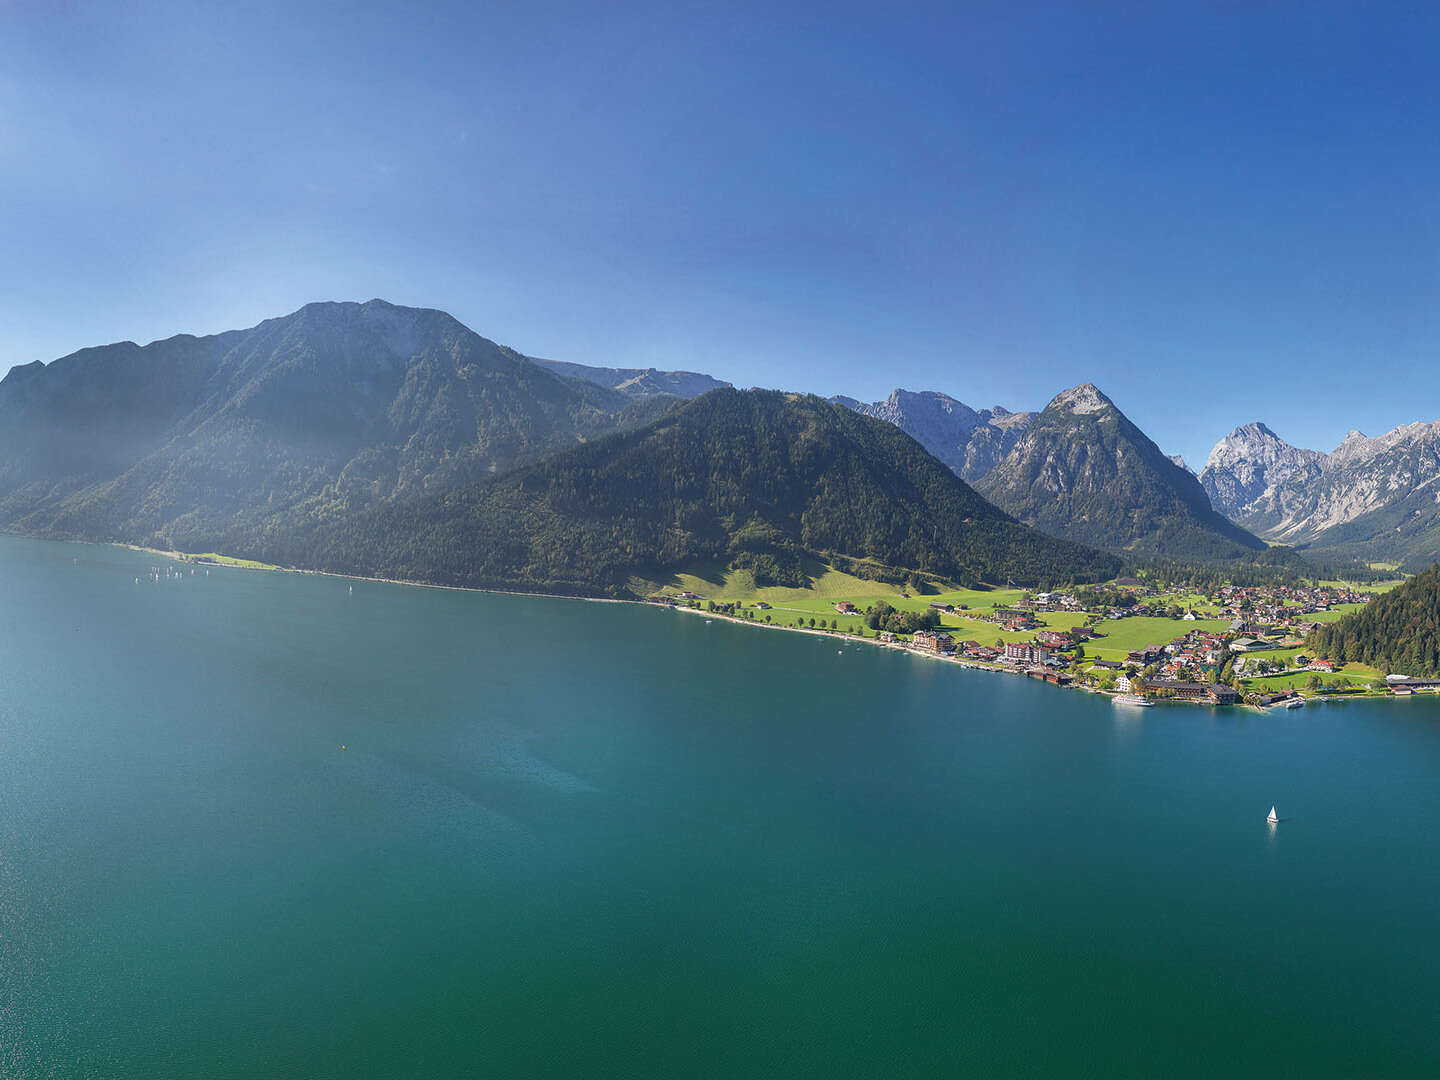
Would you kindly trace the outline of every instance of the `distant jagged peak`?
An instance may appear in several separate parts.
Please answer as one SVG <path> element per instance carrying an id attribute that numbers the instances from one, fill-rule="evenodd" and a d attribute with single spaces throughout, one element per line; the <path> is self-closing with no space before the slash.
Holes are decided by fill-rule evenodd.
<path id="1" fill-rule="evenodd" d="M 922 399 L 942 406 L 961 406 L 969 410 L 970 407 L 964 403 L 943 392 L 930 390 L 920 391 L 912 391 L 902 388 L 895 388 L 890 394 L 886 400 L 891 403 L 898 403 L 908 399 Z"/>
<path id="2" fill-rule="evenodd" d="M 1369 437 L 1359 430 L 1351 430 L 1328 458 L 1333 466 L 1349 465 L 1365 461 L 1403 443 L 1421 439 L 1432 439 L 1440 437 L 1440 421 L 1417 421 L 1401 425 L 1377 437 Z"/>
<path id="3" fill-rule="evenodd" d="M 1271 463 L 1283 460 L 1317 459 L 1325 456 L 1318 452 L 1293 446 L 1280 437 L 1264 423 L 1258 420 L 1237 427 L 1215 444 L 1207 458 L 1206 469 L 1232 468 L 1239 462 Z"/>
<path id="4" fill-rule="evenodd" d="M 890 394 L 883 404 L 896 411 L 916 407 L 957 417 L 972 425 L 984 422 L 981 414 L 967 404 L 940 391 L 911 391 L 896 387 Z"/>
<path id="5" fill-rule="evenodd" d="M 1262 421 L 1257 420 L 1237 427 L 1231 432 L 1231 437 L 1242 437 L 1263 439 L 1269 441 L 1284 442 Z"/>
<path id="6" fill-rule="evenodd" d="M 934 416 L 944 415 L 959 421 L 963 427 L 972 428 L 985 424 L 1002 427 L 1012 424 L 1027 424 L 1036 414 L 1029 412 L 1018 413 L 998 405 L 988 409 L 977 409 L 942 391 L 931 390 L 913 391 L 897 387 L 883 400 L 868 404 L 840 394 L 829 399 L 861 412 L 897 423 L 906 418 L 915 420 L 922 411 Z"/>
<path id="7" fill-rule="evenodd" d="M 1111 400 L 1092 383 L 1086 382 L 1058 394 L 1048 404 L 1047 409 L 1059 411 L 1067 411 L 1074 414 L 1091 414 L 1103 411 L 1107 408 L 1116 408 Z"/>

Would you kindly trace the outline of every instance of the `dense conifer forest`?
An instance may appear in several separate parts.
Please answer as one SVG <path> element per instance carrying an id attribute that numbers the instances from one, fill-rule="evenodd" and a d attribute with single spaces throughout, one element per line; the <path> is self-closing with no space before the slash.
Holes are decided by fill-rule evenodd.
<path id="1" fill-rule="evenodd" d="M 1339 661 L 1364 663 L 1385 671 L 1417 676 L 1440 677 L 1440 564 L 1430 568 L 1370 602 L 1362 609 L 1314 632 L 1310 641 L 1320 655 Z"/>
<path id="2" fill-rule="evenodd" d="M 850 557 L 883 574 L 888 569 L 916 570 L 955 583 L 1004 582 L 1043 584 L 1104 579 L 1120 568 L 1116 557 L 1032 530 L 992 506 L 906 434 L 892 426 L 813 397 L 768 391 L 713 391 L 646 427 L 570 450 L 495 480 L 406 503 L 390 504 L 275 545 L 265 553 L 277 561 L 349 572 L 458 584 L 522 587 L 548 591 L 628 595 L 632 578 L 663 576 L 701 561 L 752 570 L 758 584 L 803 585 L 813 560 Z"/>

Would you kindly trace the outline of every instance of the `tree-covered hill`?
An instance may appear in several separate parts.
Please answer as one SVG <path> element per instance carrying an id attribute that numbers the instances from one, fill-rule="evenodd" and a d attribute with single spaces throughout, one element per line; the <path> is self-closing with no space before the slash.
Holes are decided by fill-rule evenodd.
<path id="1" fill-rule="evenodd" d="M 597 436 L 650 420 L 673 403 L 661 397 L 641 400 L 583 381 L 561 377 L 476 334 L 443 312 L 371 303 L 317 303 L 246 330 L 199 338 L 183 335 L 142 347 L 129 342 L 82 351 L 50 363 L 15 368 L 0 384 L 0 527 L 42 535 L 135 542 L 191 550 L 244 551 L 320 519 L 349 515 L 377 502 L 415 497 L 488 477 Z"/>
<path id="2" fill-rule="evenodd" d="M 1372 600 L 1360 610 L 1313 632 L 1310 641 L 1321 656 L 1339 661 L 1364 663 L 1386 672 L 1419 676 L 1440 677 L 1440 565 L 1436 565 Z"/>
<path id="3" fill-rule="evenodd" d="M 992 506 L 906 434 L 888 424 L 813 397 L 762 391 L 716 390 L 638 430 L 589 443 L 492 481 L 409 502 L 379 506 L 351 521 L 328 524 L 265 550 L 272 561 L 426 581 L 625 596 L 631 576 L 672 571 L 706 560 L 752 569 L 761 582 L 801 584 L 808 559 L 840 557 L 924 572 L 958 582 L 1055 583 L 1106 578 L 1119 569 L 1115 557 L 1029 529 Z"/>

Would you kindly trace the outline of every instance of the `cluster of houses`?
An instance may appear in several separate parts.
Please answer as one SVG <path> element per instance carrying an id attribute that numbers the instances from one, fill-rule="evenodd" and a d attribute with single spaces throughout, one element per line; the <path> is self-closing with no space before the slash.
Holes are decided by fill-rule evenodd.
<path id="1" fill-rule="evenodd" d="M 1119 691 L 1219 704 L 1234 704 L 1241 696 L 1234 688 L 1204 680 L 1207 674 L 1233 656 L 1237 675 L 1246 668 L 1251 654 L 1298 645 L 1302 636 L 1320 624 L 1304 617 L 1340 604 L 1364 603 L 1371 596 L 1340 587 L 1270 585 L 1261 587 L 1223 586 L 1211 600 L 1230 621 L 1227 631 L 1218 633 L 1194 628 L 1165 644 L 1153 644 L 1128 651 L 1125 661 L 1092 660 L 1089 668 L 1116 672 L 1115 686 Z M 1145 615 L 1177 615 L 1179 608 L 1136 578 L 1116 581 L 1135 600 L 1148 595 L 1157 599 L 1107 611 L 1089 610 L 1074 595 L 1058 592 L 1029 595 L 986 613 L 968 613 L 967 618 L 990 621 L 1009 632 L 1034 632 L 1034 639 L 991 646 L 972 640 L 959 640 L 943 629 L 917 631 L 907 640 L 887 631 L 879 633 L 881 643 L 900 644 L 922 653 L 992 665 L 1062 685 L 1071 681 L 1069 651 L 1085 640 L 1104 636 L 1086 625 L 1061 631 L 1045 625 L 1037 616 L 1050 612 L 1087 612 L 1091 621 Z M 1295 656 L 1295 666 L 1318 672 L 1333 672 L 1332 662 Z M 651 600 L 671 604 L 701 600 L 696 593 L 682 592 L 677 595 L 655 595 Z M 931 600 L 929 608 L 944 615 L 967 611 L 967 605 Z M 832 604 L 839 615 L 855 617 L 865 614 L 854 602 L 842 600 Z M 1402 694 L 1421 687 L 1397 683 L 1391 689 Z M 1189 623 L 1197 620 L 1193 610 L 1180 616 Z M 771 605 L 757 600 L 756 610 L 770 610 Z M 1284 691 L 1272 698 L 1290 695 L 1296 691 Z M 1144 668 L 1147 674 L 1126 674 Z"/>
<path id="2" fill-rule="evenodd" d="M 1159 663 L 1161 675 L 1174 675 L 1185 669 L 1198 665 L 1216 665 L 1224 662 L 1228 650 L 1224 635 L 1200 630 L 1192 630 L 1166 644 L 1154 644 L 1127 651 L 1127 663 L 1142 667 Z"/>
<path id="3" fill-rule="evenodd" d="M 1367 602 L 1372 596 L 1344 587 L 1295 585 L 1268 585 L 1261 587 L 1224 586 L 1219 590 L 1216 598 L 1220 604 L 1222 617 L 1267 627 L 1284 626 L 1303 634 L 1319 625 L 1312 620 L 1304 620 L 1305 615 L 1329 610 L 1334 606 Z"/>

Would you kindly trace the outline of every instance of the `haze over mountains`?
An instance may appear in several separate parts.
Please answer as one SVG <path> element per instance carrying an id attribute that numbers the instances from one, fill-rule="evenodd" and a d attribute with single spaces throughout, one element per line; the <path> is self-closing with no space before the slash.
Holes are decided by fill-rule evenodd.
<path id="1" fill-rule="evenodd" d="M 704 374 L 685 371 L 663 371 L 653 368 L 642 369 L 598 367 L 531 357 L 534 363 L 564 376 L 582 379 L 591 383 L 638 397 L 669 395 L 681 398 L 693 398 L 714 389 L 731 388 L 732 384 Z"/>
<path id="2" fill-rule="evenodd" d="M 668 406 L 670 399 L 641 399 L 555 374 L 471 331 L 442 311 L 398 307 L 378 300 L 367 303 L 317 303 L 245 330 L 199 338 L 183 335 L 142 347 L 128 342 L 81 351 L 51 363 L 16 367 L 0 383 L 0 526 L 46 535 L 176 546 L 180 550 L 247 549 L 269 534 L 380 502 L 483 479 L 601 434 L 645 422 Z"/>
<path id="3" fill-rule="evenodd" d="M 894 577 L 915 570 L 967 582 L 998 575 L 1035 583 L 1103 577 L 1119 569 L 1114 557 L 1036 532 L 998 511 L 896 427 L 812 398 L 720 388 L 688 403 L 656 385 L 694 393 L 715 382 L 697 374 L 570 368 L 585 377 L 568 377 L 476 334 L 442 312 L 377 302 L 314 304 L 246 330 L 199 338 L 183 335 L 143 347 L 126 342 L 13 369 L 0 384 L 0 527 L 47 536 L 130 542 L 194 552 L 214 551 L 315 568 L 413 572 L 421 579 L 622 594 L 631 574 L 672 570 L 698 558 L 798 584 L 800 568 L 820 558 L 857 560 L 856 571 Z M 645 435 L 637 444 L 618 437 L 633 428 Z"/>
<path id="4" fill-rule="evenodd" d="M 241 554 L 273 561 L 331 558 L 395 570 L 409 539 L 386 548 L 381 523 L 455 541 L 459 524 L 440 520 L 447 511 L 465 516 L 473 537 L 497 538 L 502 509 L 556 546 L 429 567 L 456 580 L 524 580 L 540 587 L 617 589 L 620 570 L 672 567 L 685 558 L 750 562 L 774 576 L 808 558 L 842 558 L 972 580 L 987 573 L 1037 581 L 1042 574 L 1088 574 L 1110 564 L 1093 551 L 1208 562 L 1257 559 L 1270 542 L 1306 545 L 1338 557 L 1428 565 L 1440 550 L 1440 424 L 1413 424 L 1373 440 L 1354 433 L 1331 455 L 1289 446 L 1261 423 L 1238 428 L 1216 446 L 1200 478 L 1160 448 L 1092 383 L 1061 392 L 1039 413 L 973 408 L 942 392 L 897 390 L 881 403 L 838 397 L 822 407 L 743 391 L 698 372 L 595 367 L 533 358 L 479 336 L 443 312 L 375 302 L 314 304 L 246 330 L 86 349 L 54 362 L 16 367 L 0 383 L 0 529 Z M 708 447 L 707 471 L 683 476 L 644 457 L 617 435 L 649 430 L 647 446 L 683 457 L 679 431 Z M 632 494 L 631 508 L 607 499 L 627 487 L 621 459 L 677 491 Z M 848 489 L 864 528 L 840 528 L 827 496 Z M 802 462 L 784 462 L 771 437 L 780 429 L 809 449 Z M 880 506 L 931 533 L 926 544 L 886 523 Z M 783 500 L 754 477 L 758 468 L 791 477 Z M 960 485 L 946 494 L 934 487 L 931 454 Z M 345 527 L 363 519 L 372 531 L 364 543 L 347 538 Z M 894 469 L 895 459 L 926 479 L 924 492 Z M 1030 564 L 1000 557 L 999 537 Z M 605 489 L 586 501 L 577 490 L 593 482 Z M 629 551 L 602 553 L 600 536 Z M 857 429 L 831 415 L 867 418 Z"/>

